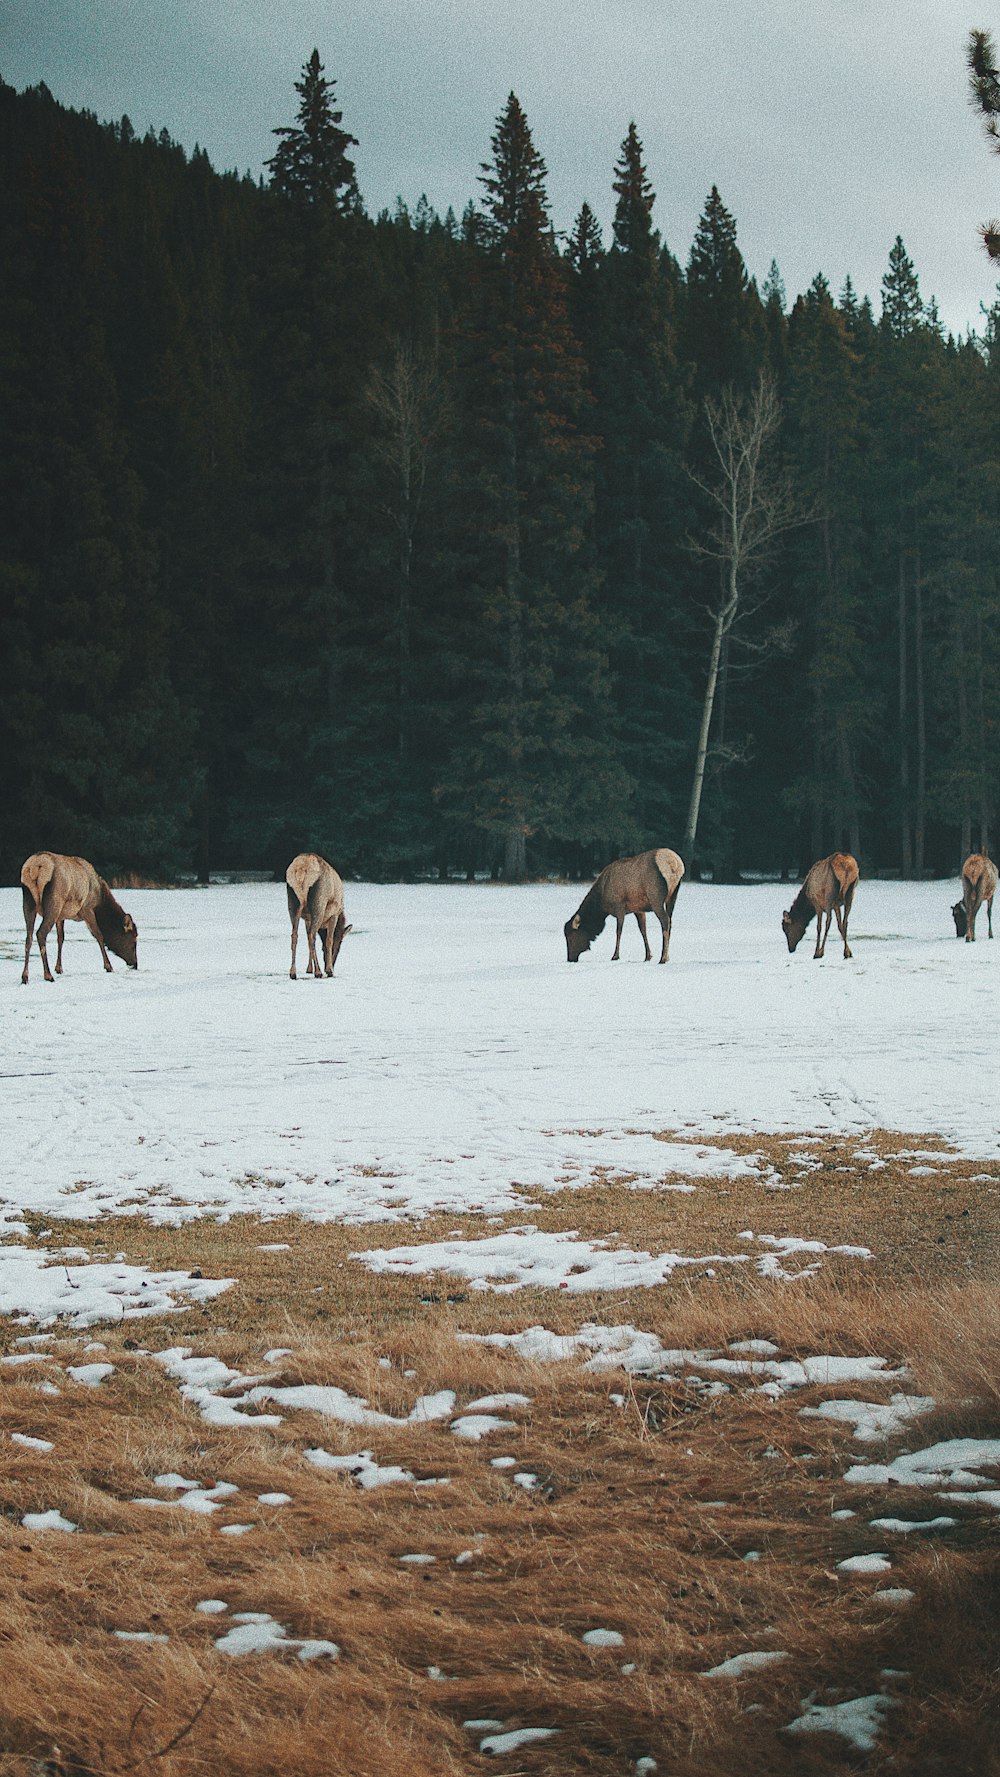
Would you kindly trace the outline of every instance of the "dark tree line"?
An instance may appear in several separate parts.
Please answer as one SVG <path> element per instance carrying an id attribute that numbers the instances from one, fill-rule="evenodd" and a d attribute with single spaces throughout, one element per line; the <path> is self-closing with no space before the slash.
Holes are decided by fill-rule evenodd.
<path id="1" fill-rule="evenodd" d="M 608 176 L 616 204 L 608 243 L 585 203 L 566 242 L 552 231 L 544 162 L 513 94 L 497 120 L 475 197 L 460 219 L 420 205 L 367 216 L 332 83 L 314 53 L 301 73 L 296 121 L 279 128 L 266 182 L 215 173 L 203 152 L 59 107 L 45 88 L 0 91 L 0 770 L 4 880 L 40 846 L 90 855 L 109 873 L 282 867 L 296 849 L 319 849 L 352 874 L 587 872 L 619 852 L 680 840 L 697 801 L 697 866 L 718 875 L 797 869 L 814 856 L 847 845 L 869 870 L 949 871 L 993 833 L 999 744 L 1000 307 L 976 340 L 946 338 L 899 238 L 889 256 L 879 315 L 847 285 L 836 297 L 821 275 L 789 306 L 776 266 L 760 291 L 741 260 L 734 219 L 713 187 L 685 266 L 663 241 L 634 123 Z M 788 519 L 740 567 L 740 599 L 731 610 L 732 561 L 719 550 L 720 417 L 748 415 L 764 389 L 772 409 L 764 468 Z"/>

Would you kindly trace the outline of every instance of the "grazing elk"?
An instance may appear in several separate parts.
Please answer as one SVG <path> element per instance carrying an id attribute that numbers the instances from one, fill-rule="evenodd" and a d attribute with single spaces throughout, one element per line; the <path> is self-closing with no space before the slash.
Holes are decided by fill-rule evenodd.
<path id="1" fill-rule="evenodd" d="M 343 883 L 337 871 L 318 854 L 302 853 L 294 858 L 286 872 L 288 906 L 292 924 L 290 979 L 296 979 L 296 952 L 300 919 L 305 916 L 308 957 L 307 973 L 319 978 L 322 971 L 316 955 L 315 942 L 317 932 L 322 940 L 326 976 L 331 977 L 344 935 L 352 928 L 345 923 Z"/>
<path id="2" fill-rule="evenodd" d="M 675 852 L 665 847 L 611 862 L 600 874 L 577 911 L 564 927 L 568 961 L 575 962 L 601 932 L 609 915 L 615 917 L 617 925 L 616 942 L 612 960 L 619 960 L 620 942 L 624 920 L 630 913 L 635 915 L 643 939 L 646 962 L 652 958 L 646 931 L 646 912 L 654 912 L 662 927 L 661 963 L 667 963 L 673 911 L 685 865 Z"/>
<path id="3" fill-rule="evenodd" d="M 988 937 L 992 940 L 992 906 L 998 883 L 998 867 L 985 853 L 970 854 L 962 868 L 962 899 L 953 906 L 952 910 L 956 928 L 956 936 L 970 942 L 975 942 L 975 922 L 980 907 L 986 903 L 988 922 Z"/>
<path id="4" fill-rule="evenodd" d="M 847 941 L 848 919 L 859 874 L 857 862 L 850 854 L 837 852 L 813 864 L 790 909 L 782 914 L 782 928 L 786 936 L 789 952 L 794 952 L 813 917 L 817 917 L 817 940 L 814 959 L 824 956 L 826 939 L 834 913 L 844 944 L 844 958 L 853 956 Z M 822 922 L 824 913 L 826 917 L 825 930 Z"/>
<path id="5" fill-rule="evenodd" d="M 106 972 L 112 972 L 109 949 L 132 969 L 137 969 L 137 928 L 131 916 L 118 904 L 108 885 L 89 862 L 79 857 L 40 851 L 26 859 L 20 874 L 26 930 L 26 942 L 22 983 L 28 983 L 31 940 L 36 918 L 42 919 L 37 936 L 46 981 L 52 982 L 45 942 L 54 925 L 57 933 L 56 973 L 61 975 L 65 920 L 81 920 L 98 943 Z"/>

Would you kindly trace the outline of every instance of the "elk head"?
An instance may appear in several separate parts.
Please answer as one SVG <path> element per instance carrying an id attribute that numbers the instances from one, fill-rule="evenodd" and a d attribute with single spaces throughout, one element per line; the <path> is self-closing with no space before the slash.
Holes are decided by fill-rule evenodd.
<path id="1" fill-rule="evenodd" d="M 806 927 L 802 922 L 794 918 L 791 909 L 782 913 L 782 929 L 786 937 L 789 952 L 793 954 L 804 933 Z"/>
<path id="2" fill-rule="evenodd" d="M 572 963 L 576 962 L 583 953 L 590 948 L 591 938 L 582 927 L 579 912 L 564 925 L 564 933 L 567 945 L 567 960 Z"/>
<path id="3" fill-rule="evenodd" d="M 106 940 L 109 948 L 126 963 L 127 967 L 133 970 L 137 969 L 137 927 L 131 916 L 125 912 L 120 930 L 111 937 Z"/>
<path id="4" fill-rule="evenodd" d="M 955 924 L 957 938 L 961 939 L 966 936 L 967 928 L 967 917 L 963 900 L 952 905 L 952 912 Z"/>

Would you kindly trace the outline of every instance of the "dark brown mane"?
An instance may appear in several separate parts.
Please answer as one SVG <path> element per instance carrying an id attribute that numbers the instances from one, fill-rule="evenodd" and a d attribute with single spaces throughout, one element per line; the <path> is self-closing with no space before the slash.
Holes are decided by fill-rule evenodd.
<path id="1" fill-rule="evenodd" d="M 789 910 L 789 919 L 797 925 L 801 925 L 804 931 L 816 915 L 817 911 L 803 887 L 797 894 Z"/>
<path id="2" fill-rule="evenodd" d="M 599 877 L 581 904 L 575 917 L 579 919 L 581 929 L 592 942 L 603 930 L 608 916 L 602 905 L 601 877 Z"/>
<path id="3" fill-rule="evenodd" d="M 110 944 L 113 939 L 122 937 L 125 930 L 125 911 L 116 900 L 104 879 L 101 879 L 102 895 L 94 910 L 96 919 L 106 944 Z"/>

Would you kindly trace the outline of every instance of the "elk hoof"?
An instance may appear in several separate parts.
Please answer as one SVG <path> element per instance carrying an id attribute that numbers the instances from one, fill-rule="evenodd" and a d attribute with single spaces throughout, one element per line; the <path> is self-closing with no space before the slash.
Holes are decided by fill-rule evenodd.
<path id="1" fill-rule="evenodd" d="M 293 980 L 297 979 L 297 974 L 294 965 L 289 972 L 289 978 Z"/>

